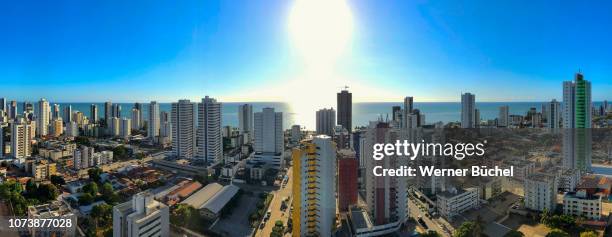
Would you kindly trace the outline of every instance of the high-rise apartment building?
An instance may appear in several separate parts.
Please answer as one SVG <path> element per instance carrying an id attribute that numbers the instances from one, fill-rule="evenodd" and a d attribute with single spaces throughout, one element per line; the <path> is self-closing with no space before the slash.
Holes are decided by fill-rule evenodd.
<path id="1" fill-rule="evenodd" d="M 352 93 L 347 91 L 349 90 L 345 89 L 338 93 L 337 94 L 337 119 L 338 125 L 342 125 L 348 132 L 352 132 Z"/>
<path id="2" fill-rule="evenodd" d="M 141 119 L 142 117 L 141 110 L 137 109 L 138 108 L 133 108 L 131 112 L 132 117 L 131 120 L 132 120 L 131 125 L 133 130 L 140 130 L 141 126 L 142 128 Z"/>
<path id="3" fill-rule="evenodd" d="M 11 154 L 13 158 L 20 159 L 30 157 L 31 153 L 30 133 L 31 131 L 30 126 L 22 117 L 15 122 L 11 124 Z"/>
<path id="4" fill-rule="evenodd" d="M 547 210 L 551 211 L 555 210 L 557 203 L 557 181 L 555 176 L 546 174 L 539 173 L 535 173 L 528 176 L 525 180 L 525 184 L 524 188 L 525 198 L 524 202 L 527 209 L 538 211 L 542 211 Z"/>
<path id="5" fill-rule="evenodd" d="M 301 140 L 302 138 L 301 129 L 300 125 L 292 125 L 291 130 L 291 134 L 290 132 L 291 138 L 292 139 L 290 139 L 293 144 L 298 144 Z"/>
<path id="6" fill-rule="evenodd" d="M 17 106 L 17 102 L 13 100 L 13 101 L 10 102 L 8 110 L 8 115 L 9 119 L 13 119 L 12 120 L 17 118 L 18 112 Z"/>
<path id="7" fill-rule="evenodd" d="M 284 143 L 283 120 L 282 112 L 275 112 L 274 108 L 265 108 L 260 112 L 254 113 L 254 150 L 253 159 L 256 161 L 261 161 L 276 169 L 280 169 L 283 164 L 282 163 L 284 148 Z"/>
<path id="8" fill-rule="evenodd" d="M 110 120 L 108 128 L 109 128 L 109 135 L 115 137 L 120 136 L 121 130 L 121 119 L 116 117 L 111 117 Z"/>
<path id="9" fill-rule="evenodd" d="M 317 111 L 316 112 L 316 133 L 318 134 L 322 134 L 330 136 L 334 136 L 334 129 L 336 125 L 336 113 L 334 109 L 332 108 L 329 109 L 325 108 Z"/>
<path id="10" fill-rule="evenodd" d="M 283 145 L 284 139 L 282 126 L 283 120 L 282 112 L 275 112 L 274 108 L 265 108 L 260 112 L 256 112 L 254 115 L 254 123 L 255 143 L 254 150 L 257 152 L 268 152 L 279 153 L 283 151 L 284 143 Z"/>
<path id="11" fill-rule="evenodd" d="M 131 135 L 132 125 L 131 127 L 132 120 L 127 118 L 122 118 L 120 124 L 121 122 L 120 129 L 120 135 L 122 138 L 126 139 Z"/>
<path id="12" fill-rule="evenodd" d="M 63 116 L 63 120 L 65 124 L 67 124 L 74 120 L 73 119 L 73 114 L 71 105 L 67 105 L 64 107 Z"/>
<path id="13" fill-rule="evenodd" d="M 196 104 L 191 102 L 188 100 L 179 100 L 178 102 L 172 103 L 171 107 L 172 139 L 172 152 L 176 157 L 190 159 L 195 158 L 197 150 L 196 147 L 196 136 L 197 122 L 196 124 L 197 113 Z"/>
<path id="14" fill-rule="evenodd" d="M 509 127 L 510 123 L 509 110 L 509 106 L 507 105 L 506 105 L 499 107 L 498 123 L 497 126 L 500 127 Z"/>
<path id="15" fill-rule="evenodd" d="M 5 111 L 6 113 L 7 109 L 6 102 L 6 98 L 0 98 L 0 110 Z"/>
<path id="16" fill-rule="evenodd" d="M 552 129 L 559 129 L 561 124 L 561 120 L 560 103 L 554 99 L 550 102 L 545 105 L 546 111 L 546 121 L 547 119 L 546 127 Z"/>
<path id="17" fill-rule="evenodd" d="M 244 105 L 239 105 L 238 111 L 239 123 L 239 130 L 241 134 L 245 134 L 244 136 L 245 142 L 250 143 L 253 141 L 254 133 L 253 129 L 254 131 L 253 110 L 252 105 L 248 104 L 242 104 Z"/>
<path id="18" fill-rule="evenodd" d="M 152 143 L 158 142 L 155 140 L 159 137 L 160 125 L 160 115 L 159 104 L 155 101 L 151 101 L 149 105 L 149 112 L 148 116 L 149 116 L 147 127 L 148 125 L 148 136 Z"/>
<path id="19" fill-rule="evenodd" d="M 314 137 L 311 141 L 304 141 L 299 148 L 295 148 L 292 153 L 293 167 L 293 214 L 292 218 L 293 224 L 293 236 L 331 236 L 333 230 L 335 226 L 336 210 L 336 147 L 330 137 L 325 135 L 319 135 Z"/>
<path id="20" fill-rule="evenodd" d="M 162 144 L 167 144 L 171 141 L 172 133 L 172 129 L 170 120 L 170 116 L 167 112 L 163 111 L 160 114 L 160 123 L 159 142 Z"/>
<path id="21" fill-rule="evenodd" d="M 96 124 L 98 123 L 99 117 L 98 110 L 98 106 L 95 104 L 91 104 L 90 107 L 90 119 L 91 123 Z"/>
<path id="22" fill-rule="evenodd" d="M 43 97 L 38 103 L 38 108 L 37 123 L 38 129 L 36 130 L 39 137 L 46 136 L 48 133 L 48 129 L 50 121 L 50 106 L 48 101 L 46 101 Z"/>
<path id="23" fill-rule="evenodd" d="M 143 105 L 140 103 L 135 103 L 134 106 L 135 109 L 139 110 L 141 115 L 139 119 L 138 123 L 140 126 L 141 129 L 144 125 L 144 120 L 143 109 Z M 134 121 L 133 122 L 134 124 Z"/>
<path id="24" fill-rule="evenodd" d="M 461 103 L 462 107 L 461 114 L 461 127 L 464 128 L 475 128 L 476 126 L 476 112 L 475 99 L 475 95 L 470 93 L 464 93 L 461 97 Z"/>
<path id="25" fill-rule="evenodd" d="M 68 123 L 64 126 L 66 127 L 65 131 L 64 136 L 71 137 L 75 137 L 79 135 L 78 123 L 74 121 Z"/>
<path id="26" fill-rule="evenodd" d="M 592 140 L 590 128 L 591 124 L 592 109 L 591 104 L 591 83 L 585 79 L 581 73 L 576 73 L 574 81 L 567 81 L 563 82 L 563 138 L 563 163 L 565 168 L 578 169 L 587 172 L 591 170 Z"/>
<path id="27" fill-rule="evenodd" d="M 199 121 L 198 134 L 198 158 L 203 159 L 206 164 L 217 162 L 222 160 L 223 156 L 222 146 L 221 123 L 221 103 L 217 102 L 217 100 L 206 95 L 198 106 Z"/>
<path id="28" fill-rule="evenodd" d="M 337 186 L 338 194 L 338 207 L 341 212 L 345 212 L 349 210 L 350 207 L 357 204 L 358 198 L 358 161 L 355 156 L 355 152 L 351 150 L 347 149 L 343 149 L 338 151 L 338 188 Z"/>
<path id="29" fill-rule="evenodd" d="M 58 119 L 54 119 L 51 123 L 51 133 L 53 137 L 58 137 L 62 135 L 63 131 L 63 122 L 61 118 L 56 118 Z"/>
<path id="30" fill-rule="evenodd" d="M 109 123 L 111 117 L 113 117 L 113 111 L 112 113 L 113 106 L 112 102 L 109 101 L 104 103 L 104 118 L 106 126 L 107 128 Z"/>
<path id="31" fill-rule="evenodd" d="M 55 120 L 62 119 L 62 117 L 60 113 L 60 105 L 58 104 L 53 104 L 53 106 L 51 112 L 51 120 Z"/>
<path id="32" fill-rule="evenodd" d="M 4 144 L 4 129 L 5 125 L 1 122 L 0 123 L 0 155 L 0 159 L 4 158 L 5 147 Z M 0 116 L 1 114 L 4 111 L 0 111 Z M 0 98 L 0 99 L 4 99 L 5 98 Z"/>
<path id="33" fill-rule="evenodd" d="M 406 177 L 399 177 L 377 176 L 371 171 L 377 166 L 385 168 L 399 167 L 403 165 L 408 165 L 407 160 L 397 157 L 387 157 L 381 160 L 376 160 L 372 158 L 374 144 L 379 143 L 393 143 L 397 140 L 406 139 L 400 129 L 390 127 L 389 123 L 381 122 L 371 122 L 363 135 L 365 141 L 360 146 L 362 159 L 365 164 L 365 174 L 364 185 L 366 190 L 365 197 L 366 209 L 374 225 L 379 226 L 388 226 L 388 234 L 398 229 L 408 218 L 408 182 Z"/>
<path id="34" fill-rule="evenodd" d="M 114 117 L 121 118 L 122 110 L 122 108 L 120 104 L 113 104 L 112 107 L 112 116 Z"/>
<path id="35" fill-rule="evenodd" d="M 113 236 L 118 237 L 134 237 L 157 236 L 170 236 L 169 227 L 169 208 L 164 204 L 155 200 L 153 194 L 147 191 L 145 191 L 134 195 L 130 201 L 117 205 L 113 207 Z"/>

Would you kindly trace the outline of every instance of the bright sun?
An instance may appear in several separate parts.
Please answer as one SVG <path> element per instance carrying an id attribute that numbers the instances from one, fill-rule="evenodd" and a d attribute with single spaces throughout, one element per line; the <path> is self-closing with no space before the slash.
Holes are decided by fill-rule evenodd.
<path id="1" fill-rule="evenodd" d="M 353 28 L 353 21 L 350 9 L 345 0 L 296 0 L 290 12 L 288 23 L 289 33 L 293 44 L 308 66 L 324 66 L 334 64 L 346 49 L 351 39 Z"/>
<path id="2" fill-rule="evenodd" d="M 297 122 L 304 126 L 314 126 L 315 111 L 327 107 L 335 107 L 336 94 L 342 86 L 347 84 L 346 80 L 337 74 L 336 66 L 348 50 L 352 38 L 353 26 L 353 19 L 350 9 L 345 0 L 295 0 L 290 10 L 288 21 L 288 32 L 293 47 L 303 63 L 303 70 L 299 75 L 295 75 L 293 79 L 286 82 L 287 91 L 286 100 L 297 117 Z"/>

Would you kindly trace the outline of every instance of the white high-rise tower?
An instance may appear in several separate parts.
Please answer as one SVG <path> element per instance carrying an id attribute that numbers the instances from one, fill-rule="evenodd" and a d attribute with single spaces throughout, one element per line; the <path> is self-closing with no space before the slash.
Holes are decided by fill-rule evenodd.
<path id="1" fill-rule="evenodd" d="M 475 128 L 476 126 L 476 112 L 475 99 L 475 95 L 470 93 L 464 93 L 461 97 L 462 110 L 461 111 L 461 127 L 464 128 Z"/>
<path id="2" fill-rule="evenodd" d="M 252 142 L 254 135 L 253 128 L 254 130 L 253 111 L 252 105 L 248 104 L 244 104 L 239 106 L 238 110 L 239 122 L 239 130 L 241 134 L 247 134 L 249 135 L 245 135 L 245 142 L 249 142 L 248 143 Z"/>
<path id="3" fill-rule="evenodd" d="M 37 123 L 38 129 L 36 130 L 39 137 L 41 136 L 45 136 L 48 134 L 48 130 L 50 119 L 49 120 L 50 112 L 50 106 L 48 101 L 46 101 L 43 97 L 38 103 L 38 110 Z"/>
<path id="4" fill-rule="evenodd" d="M 316 130 L 317 134 L 322 134 L 330 136 L 334 136 L 334 128 L 336 125 L 336 112 L 333 108 L 327 109 L 326 108 L 316 111 Z"/>
<path id="5" fill-rule="evenodd" d="M 149 112 L 148 117 L 149 115 L 148 132 L 148 136 L 152 143 L 156 143 L 159 135 L 160 127 L 160 119 L 159 104 L 155 101 L 151 101 L 149 105 Z"/>
<path id="6" fill-rule="evenodd" d="M 198 137 L 198 158 L 204 159 L 206 164 L 213 162 L 219 161 L 223 158 L 221 128 L 221 104 L 214 99 L 207 96 L 204 97 L 198 107 L 199 120 Z"/>
<path id="7" fill-rule="evenodd" d="M 197 130 L 196 121 L 197 114 L 196 105 L 188 100 L 179 100 L 179 103 L 172 103 L 171 115 L 172 135 L 172 151 L 174 155 L 180 158 L 193 159 L 196 155 L 196 128 Z"/>
<path id="8" fill-rule="evenodd" d="M 12 157 L 19 159 L 29 157 L 31 153 L 30 137 L 31 127 L 22 117 L 15 122 L 11 124 L 11 153 Z"/>
<path id="9" fill-rule="evenodd" d="M 510 123 L 509 112 L 509 106 L 506 105 L 504 106 L 499 107 L 498 128 L 499 127 L 509 127 Z"/>
<path id="10" fill-rule="evenodd" d="M 256 112 L 254 115 L 254 151 L 253 159 L 257 161 L 262 161 L 276 169 L 280 169 L 283 164 L 284 140 L 282 112 L 275 112 L 273 108 L 265 108 L 260 112 Z"/>

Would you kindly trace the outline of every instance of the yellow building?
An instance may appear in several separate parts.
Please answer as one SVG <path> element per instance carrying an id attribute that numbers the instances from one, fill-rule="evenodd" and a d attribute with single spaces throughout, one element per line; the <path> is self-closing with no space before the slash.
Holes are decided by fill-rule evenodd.
<path id="1" fill-rule="evenodd" d="M 57 170 L 56 163 L 51 162 L 51 163 L 44 160 L 37 163 L 35 162 L 31 163 L 31 173 L 32 177 L 36 180 L 42 180 L 49 179 L 51 176 L 56 174 Z"/>
<path id="2" fill-rule="evenodd" d="M 54 119 L 52 123 L 52 136 L 57 137 L 61 136 L 63 132 L 63 121 L 60 119 Z"/>
<path id="3" fill-rule="evenodd" d="M 293 206 L 294 210 L 292 215 L 293 227 L 293 236 L 330 236 L 335 228 L 336 224 L 336 146 L 329 136 L 323 135 L 319 135 L 310 140 L 303 141 L 299 147 L 294 149 L 292 154 L 293 166 Z"/>

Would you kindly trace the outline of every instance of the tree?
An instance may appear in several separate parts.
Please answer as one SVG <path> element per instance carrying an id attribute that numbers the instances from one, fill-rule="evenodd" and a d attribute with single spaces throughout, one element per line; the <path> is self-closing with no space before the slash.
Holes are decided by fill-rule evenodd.
<path id="1" fill-rule="evenodd" d="M 102 174 L 102 170 L 100 168 L 96 167 L 89 169 L 88 172 L 89 178 L 93 181 L 97 183 L 100 182 L 101 179 L 100 176 Z"/>
<path id="2" fill-rule="evenodd" d="M 270 232 L 270 237 L 281 237 L 283 236 L 284 228 L 283 222 L 281 220 L 277 220 L 275 223 L 275 226 L 273 228 L 271 234 Z"/>
<path id="3" fill-rule="evenodd" d="M 113 158 L 115 158 L 118 160 L 125 160 L 129 158 L 129 155 L 126 147 L 122 146 L 118 146 L 112 149 L 113 153 Z"/>
<path id="4" fill-rule="evenodd" d="M 553 229 L 545 236 L 548 237 L 570 237 L 570 235 L 564 231 L 559 229 Z"/>
<path id="5" fill-rule="evenodd" d="M 595 232 L 591 230 L 587 230 L 589 231 L 585 231 L 580 233 L 580 237 L 598 237 L 598 234 Z"/>
<path id="6" fill-rule="evenodd" d="M 78 198 L 79 200 L 79 205 L 87 205 L 91 204 L 94 200 L 94 198 L 91 194 L 87 193 L 86 193 L 82 195 Z"/>
<path id="7" fill-rule="evenodd" d="M 110 204 L 113 204 L 119 201 L 119 197 L 117 193 L 115 192 L 114 191 L 112 185 L 108 182 L 107 182 L 103 184 L 100 192 L 101 192 L 103 200 Z"/>
<path id="8" fill-rule="evenodd" d="M 472 221 L 467 221 L 463 223 L 462 223 L 460 227 L 454 231 L 453 236 L 456 237 L 479 237 L 474 234 L 474 230 L 476 226 L 476 223 Z"/>
<path id="9" fill-rule="evenodd" d="M 421 234 L 420 236 L 423 237 L 443 237 L 440 234 L 433 230 L 430 230 L 426 232 Z"/>
<path id="10" fill-rule="evenodd" d="M 550 213 L 548 209 L 544 209 L 543 213 L 541 214 L 540 223 L 547 225 L 550 223 L 551 214 Z"/>
<path id="11" fill-rule="evenodd" d="M 63 177 L 64 176 L 58 175 L 52 175 L 50 178 L 51 183 L 52 183 L 57 186 L 60 186 L 65 184 L 66 183 Z"/>
<path id="12" fill-rule="evenodd" d="M 522 232 L 515 230 L 510 230 L 509 232 L 504 235 L 504 237 L 524 237 L 524 234 Z"/>
<path id="13" fill-rule="evenodd" d="M 43 184 L 39 185 L 36 192 L 36 196 L 39 201 L 43 203 L 53 200 L 55 200 L 59 194 L 59 192 L 55 186 L 51 184 Z"/>
<path id="14" fill-rule="evenodd" d="M 91 143 L 87 137 L 81 136 L 79 136 L 75 138 L 75 143 L 78 145 L 91 146 Z"/>
<path id="15" fill-rule="evenodd" d="M 93 207 L 90 216 L 93 218 L 96 228 L 102 227 L 106 227 L 112 225 L 112 206 L 107 204 L 101 204 Z"/>
<path id="16" fill-rule="evenodd" d="M 90 194 L 93 197 L 97 196 L 99 190 L 97 184 L 95 182 L 91 182 L 82 187 L 84 193 Z"/>
<path id="17" fill-rule="evenodd" d="M 37 186 L 33 179 L 29 179 L 26 184 L 26 189 L 25 191 L 28 196 L 32 196 L 32 197 L 36 195 L 36 192 Z"/>

